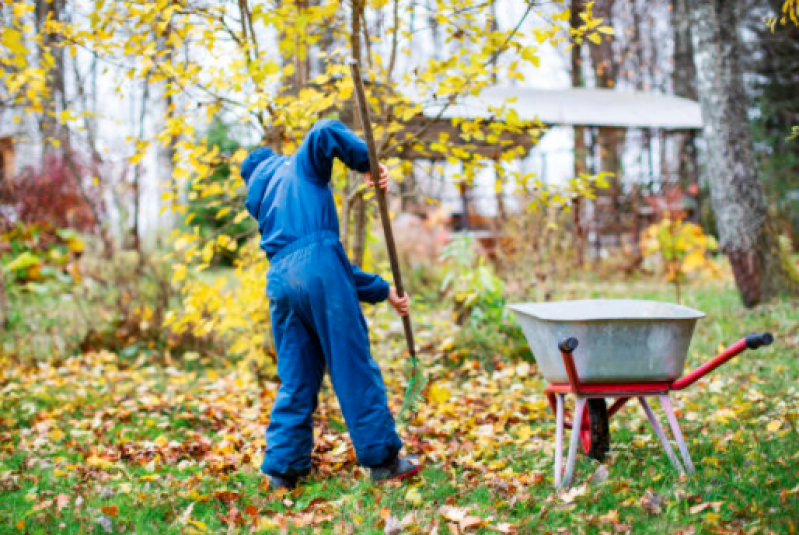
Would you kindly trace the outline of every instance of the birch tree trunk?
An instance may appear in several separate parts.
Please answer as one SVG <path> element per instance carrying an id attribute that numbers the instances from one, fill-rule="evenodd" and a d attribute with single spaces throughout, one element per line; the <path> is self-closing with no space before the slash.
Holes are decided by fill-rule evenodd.
<path id="1" fill-rule="evenodd" d="M 743 303 L 748 308 L 785 293 L 799 291 L 799 286 L 783 256 L 776 231 L 769 218 L 767 202 L 759 178 L 753 150 L 753 142 L 747 115 L 747 105 L 740 64 L 741 51 L 735 2 L 727 0 L 697 0 L 692 2 L 690 15 L 695 62 L 698 74 L 697 87 L 701 105 L 708 153 L 707 171 L 709 176 L 712 206 L 717 220 L 721 249 L 729 258 Z"/>

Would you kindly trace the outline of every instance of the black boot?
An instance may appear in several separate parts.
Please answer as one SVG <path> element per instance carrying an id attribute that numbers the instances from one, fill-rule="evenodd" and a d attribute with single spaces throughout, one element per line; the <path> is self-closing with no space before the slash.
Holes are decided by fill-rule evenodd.
<path id="1" fill-rule="evenodd" d="M 401 480 L 412 476 L 421 470 L 421 463 L 417 456 L 402 457 L 396 456 L 381 465 L 370 467 L 371 477 L 374 482 L 379 483 L 395 480 Z"/>
<path id="2" fill-rule="evenodd" d="M 296 488 L 299 477 L 298 476 L 280 475 L 279 476 L 273 475 L 267 475 L 269 483 L 269 490 L 273 491 L 280 490 L 292 490 Z"/>

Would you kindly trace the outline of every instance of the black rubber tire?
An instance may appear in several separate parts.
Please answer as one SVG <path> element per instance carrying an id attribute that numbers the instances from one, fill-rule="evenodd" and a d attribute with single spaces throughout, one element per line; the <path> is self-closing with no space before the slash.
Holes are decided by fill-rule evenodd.
<path id="1" fill-rule="evenodd" d="M 609 419 L 606 401 L 603 397 L 596 399 L 589 399 L 587 405 L 590 427 L 591 444 L 588 456 L 600 462 L 604 460 L 606 454 L 610 448 L 610 440 Z"/>

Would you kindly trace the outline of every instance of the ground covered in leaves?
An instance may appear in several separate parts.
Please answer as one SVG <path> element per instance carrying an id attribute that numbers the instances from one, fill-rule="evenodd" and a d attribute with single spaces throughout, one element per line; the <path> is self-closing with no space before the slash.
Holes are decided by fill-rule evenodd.
<path id="1" fill-rule="evenodd" d="M 778 340 L 771 348 L 743 354 L 703 381 L 673 397 L 699 473 L 683 479 L 672 470 L 637 406 L 630 405 L 612 420 L 612 452 L 603 465 L 581 455 L 573 488 L 557 494 L 552 485 L 554 422 L 541 391 L 544 385 L 532 362 L 507 360 L 501 354 L 475 355 L 459 344 L 453 327 L 429 312 L 415 317 L 421 339 L 433 344 L 422 356 L 430 376 L 427 399 L 414 420 L 401 431 L 408 451 L 422 455 L 427 468 L 411 483 L 374 486 L 356 463 L 331 387 L 325 384 L 317 424 L 314 474 L 301 489 L 287 494 L 269 493 L 259 472 L 264 429 L 278 384 L 260 381 L 236 367 L 206 366 L 201 360 L 168 367 L 106 353 L 86 354 L 59 362 L 21 363 L 6 359 L 0 372 L 0 532 L 273 533 L 439 533 L 638 532 L 795 533 L 799 521 L 799 450 L 797 446 L 799 313 L 791 302 L 744 312 L 730 288 L 695 288 L 685 302 L 709 313 L 697 330 L 688 365 L 692 367 L 749 331 L 771 330 Z M 401 403 L 405 372 L 399 354 L 401 334 L 382 311 L 373 319 L 376 356 L 384 367 L 393 405 Z M 562 289 L 557 298 L 596 296 L 588 288 Z M 634 290 L 638 297 L 670 298 L 642 285 Z M 629 286 L 604 290 L 606 295 L 629 296 Z"/>

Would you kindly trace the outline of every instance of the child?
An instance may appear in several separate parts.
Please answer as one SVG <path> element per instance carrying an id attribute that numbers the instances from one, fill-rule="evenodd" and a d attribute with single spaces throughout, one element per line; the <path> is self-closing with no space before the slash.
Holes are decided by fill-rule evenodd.
<path id="1" fill-rule="evenodd" d="M 407 295 L 401 299 L 382 277 L 364 272 L 350 263 L 339 240 L 339 225 L 330 183 L 334 157 L 338 158 L 351 169 L 364 173 L 368 185 L 372 186 L 366 145 L 340 121 L 322 120 L 311 129 L 296 154 L 289 156 L 276 155 L 269 148 L 260 148 L 252 152 L 242 164 L 241 175 L 247 185 L 246 208 L 258 222 L 262 238 L 260 243 L 270 260 L 267 287 L 281 386 L 275 400 L 266 434 L 267 447 L 261 470 L 269 477 L 271 488 L 294 488 L 299 478 L 310 472 L 313 441 L 313 417 L 324 372 L 328 369 L 360 464 L 370 468 L 371 477 L 376 481 L 405 478 L 419 472 L 419 463 L 398 455 L 402 445 L 389 409 L 381 371 L 370 353 L 367 325 L 358 301 L 374 304 L 388 299 L 400 315 L 408 314 L 409 302 Z M 387 169 L 381 165 L 379 187 L 386 191 L 388 184 Z"/>

